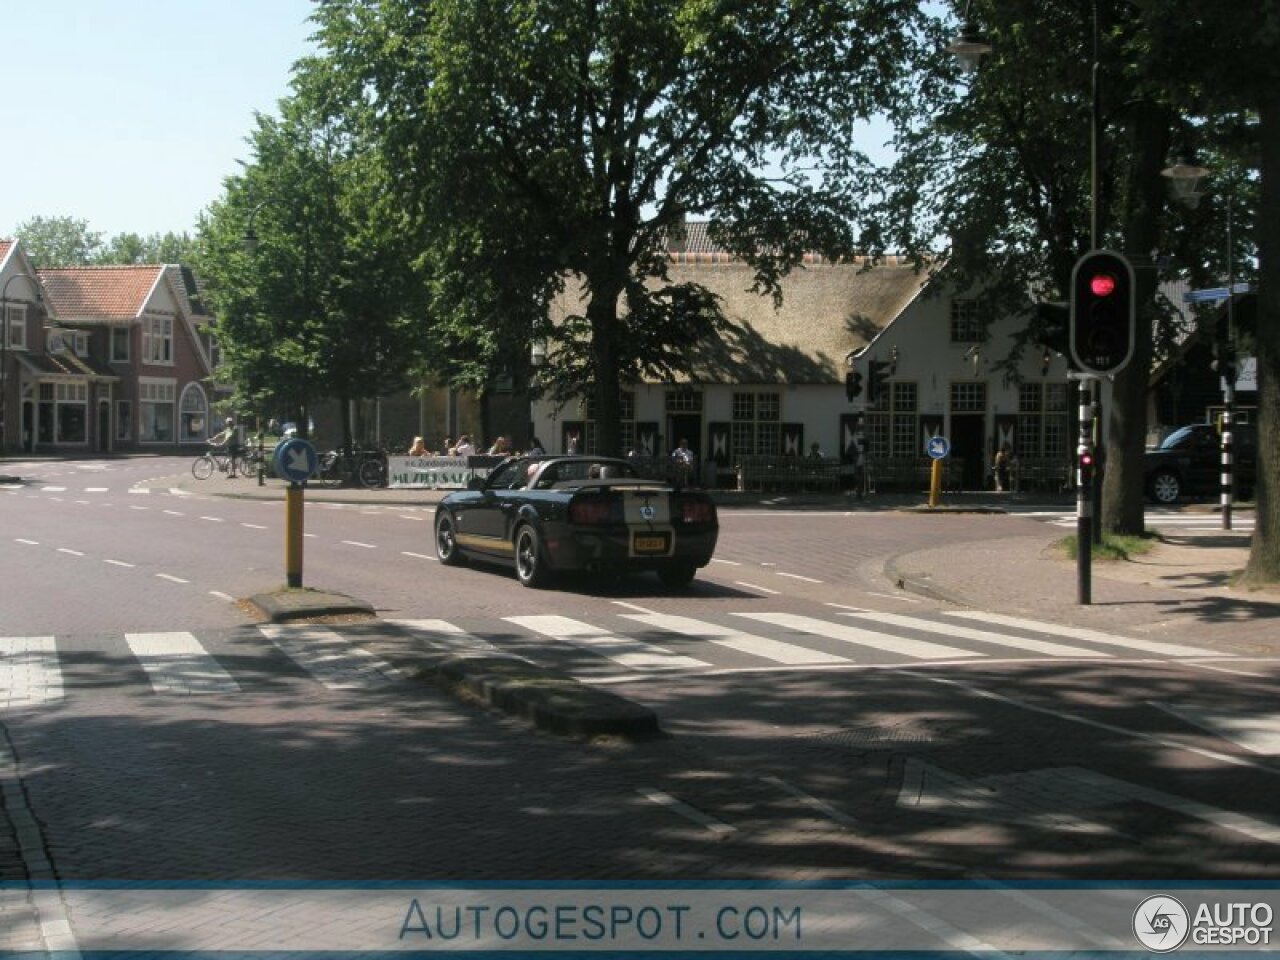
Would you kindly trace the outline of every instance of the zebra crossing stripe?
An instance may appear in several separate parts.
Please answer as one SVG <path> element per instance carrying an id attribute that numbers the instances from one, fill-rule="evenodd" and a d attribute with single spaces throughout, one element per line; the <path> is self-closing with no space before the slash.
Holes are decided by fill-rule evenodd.
<path id="1" fill-rule="evenodd" d="M 500 656 L 509 657 L 515 656 L 502 650 L 489 641 L 474 635 L 447 621 L 439 619 L 392 619 L 384 622 L 405 630 L 414 636 L 423 639 L 432 646 L 445 648 L 456 656 L 467 657 Z M 526 659 L 521 656 L 515 659 Z"/>
<path id="2" fill-rule="evenodd" d="M 325 627 L 285 624 L 262 624 L 258 628 L 272 643 L 323 685 L 330 690 L 375 689 L 387 686 L 401 677 L 396 668 L 345 639 L 337 632 Z"/>
<path id="3" fill-rule="evenodd" d="M 1218 657 L 1223 656 L 1223 652 L 1160 641 L 1149 641 L 1108 634 L 1094 629 L 1046 623 L 1012 616 L 978 611 L 946 611 L 947 616 L 978 620 L 988 623 L 1041 633 L 1078 639 L 1100 644 L 1122 647 L 1165 656 L 1184 656 L 1188 657 L 1207 656 Z"/>
<path id="4" fill-rule="evenodd" d="M 633 620 L 660 629 L 704 640 L 708 642 L 776 663 L 791 665 L 808 665 L 846 663 L 851 662 L 848 658 L 735 630 L 731 628 L 686 617 L 652 613 L 648 614 L 620 614 L 624 619 Z"/>
<path id="5" fill-rule="evenodd" d="M 187 632 L 160 632 L 156 633 L 125 633 L 125 641 L 145 671 L 154 691 L 163 694 L 184 694 L 228 693 L 240 691 L 239 685 L 205 649 L 193 635 Z"/>
<path id="6" fill-rule="evenodd" d="M 776 625 L 846 643 L 863 646 L 917 659 L 936 660 L 984 657 L 982 653 L 930 642 L 894 636 L 810 617 L 783 613 L 737 613 L 733 615 Z"/>
<path id="7" fill-rule="evenodd" d="M 850 617 L 927 632 L 940 633 L 958 639 L 968 639 L 994 645 L 1033 652 L 1056 657 L 1083 658 L 1105 658 L 1111 656 L 1102 651 L 1050 642 L 998 634 L 961 625 L 941 623 L 925 619 L 889 613 L 860 610 L 840 613 L 844 617 Z"/>
<path id="8" fill-rule="evenodd" d="M 7 707 L 62 699 L 64 692 L 54 636 L 0 637 L 0 706 Z"/>
<path id="9" fill-rule="evenodd" d="M 691 669 L 711 666 L 704 661 L 675 653 L 662 647 L 607 633 L 592 625 L 566 617 L 548 615 L 536 616 L 508 617 L 503 620 L 529 630 L 582 648 L 632 669 L 654 670 Z"/>

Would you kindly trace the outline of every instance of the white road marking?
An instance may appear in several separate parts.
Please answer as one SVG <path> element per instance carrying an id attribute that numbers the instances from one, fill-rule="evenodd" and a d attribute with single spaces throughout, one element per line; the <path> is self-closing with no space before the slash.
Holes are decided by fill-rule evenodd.
<path id="1" fill-rule="evenodd" d="M 50 636 L 0 637 L 0 705 L 7 707 L 34 702 L 44 702 L 62 698 L 64 692 L 54 636 Z"/>
<path id="2" fill-rule="evenodd" d="M 259 631 L 329 690 L 366 690 L 384 687 L 398 680 L 401 674 L 396 668 L 370 653 L 350 643 L 334 630 L 319 626 L 286 624 L 265 624 L 258 627 Z"/>
<path id="3" fill-rule="evenodd" d="M 85 487 L 85 492 L 97 493 L 104 492 L 108 492 L 110 488 L 104 487 Z"/>
<path id="4" fill-rule="evenodd" d="M 1080 658 L 1110 658 L 1109 654 L 1098 650 L 999 634 L 955 624 L 945 624 L 919 618 L 863 610 L 841 613 L 846 617 L 854 617 L 865 620 L 927 632 L 939 633 L 958 639 L 968 639 L 1014 649 L 1020 649 L 1055 657 Z"/>
<path id="5" fill-rule="evenodd" d="M 347 545 L 368 549 L 375 549 L 377 545 L 361 542 L 348 540 L 344 540 L 340 543 Z"/>
<path id="6" fill-rule="evenodd" d="M 1038 621 L 979 611 L 945 611 L 948 616 L 981 621 L 990 624 L 997 624 L 1037 632 L 1083 640 L 1095 643 L 1118 646 L 1166 656 L 1178 656 L 1191 657 L 1202 656 L 1221 657 L 1221 652 L 1171 643 L 1136 639 L 1106 633 L 1096 630 L 1063 625 L 1043 623 Z"/>
<path id="7" fill-rule="evenodd" d="M 40 488 L 41 492 L 46 493 L 61 492 L 65 492 L 67 488 L 64 486 L 45 486 Z"/>
<path id="8" fill-rule="evenodd" d="M 856 829 L 860 826 L 857 820 L 846 813 L 820 799 L 805 792 L 776 776 L 766 776 L 762 778 L 765 782 L 775 786 L 814 809 L 818 811 L 843 827 L 850 829 Z"/>
<path id="9" fill-rule="evenodd" d="M 264 525 L 256 524 L 252 523 L 242 522 L 240 525 L 245 528 L 263 530 L 268 529 L 268 527 Z"/>
<path id="10" fill-rule="evenodd" d="M 641 643 L 630 638 L 616 636 L 584 622 L 554 615 L 507 617 L 503 619 L 529 630 L 582 648 L 632 669 L 652 670 L 697 668 L 711 666 L 704 661 L 678 654 L 658 646 Z"/>
<path id="11" fill-rule="evenodd" d="M 624 601 L 615 600 L 611 603 L 643 614 L 652 614 L 657 612 L 654 610 Z"/>
<path id="12" fill-rule="evenodd" d="M 736 566 L 742 566 L 740 562 L 713 557 L 711 562 L 725 565 Z"/>
<path id="13" fill-rule="evenodd" d="M 210 589 L 209 594 L 219 599 L 229 602 L 235 602 L 235 598 L 230 595 L 220 591 Z"/>
<path id="14" fill-rule="evenodd" d="M 75 550 L 70 548 L 64 548 L 60 547 L 56 548 L 56 552 L 62 553 L 74 556 L 81 557 L 85 555 L 82 551 Z"/>
<path id="15" fill-rule="evenodd" d="M 119 560 L 108 558 L 104 558 L 102 562 L 112 565 L 128 568 L 135 568 L 135 564 Z"/>
<path id="16" fill-rule="evenodd" d="M 736 828 L 717 819 L 663 791 L 652 788 L 636 788 L 639 794 L 654 803 L 668 808 L 689 820 L 716 834 L 728 834 L 736 832 Z"/>
<path id="17" fill-rule="evenodd" d="M 182 512 L 170 509 L 164 509 L 162 512 L 168 515 L 176 516 L 181 517 L 186 515 Z"/>
<path id="18" fill-rule="evenodd" d="M 15 542 L 20 543 L 26 545 L 38 545 L 41 542 L 23 538 L 15 538 Z"/>
<path id="19" fill-rule="evenodd" d="M 898 601 L 914 604 L 920 603 L 921 599 L 898 594 L 889 594 L 874 592 L 868 592 L 867 595 L 891 599 Z M 839 606 L 838 604 L 830 604 L 828 605 Z"/>
<path id="20" fill-rule="evenodd" d="M 811 583 L 820 584 L 824 582 L 814 578 L 780 571 L 776 574 L 781 577 L 785 577 Z"/>
<path id="21" fill-rule="evenodd" d="M 199 519 L 203 520 L 217 523 L 221 523 L 225 522 L 223 518 L 210 516 L 200 516 Z"/>
<path id="22" fill-rule="evenodd" d="M 1153 701 L 1148 701 L 1149 705 L 1179 718 L 1221 738 L 1232 742 L 1253 753 L 1270 757 L 1280 756 L 1280 713 L 1263 713 L 1246 715 Z"/>
<path id="23" fill-rule="evenodd" d="M 782 664 L 796 665 L 848 663 L 848 658 L 735 630 L 729 627 L 685 617 L 654 613 L 640 614 L 620 614 L 623 618 L 698 639 L 759 658 Z"/>
<path id="24" fill-rule="evenodd" d="M 768 623 L 846 643 L 863 646 L 917 659 L 931 659 L 981 658 L 983 654 L 954 647 L 864 630 L 860 628 L 804 616 L 781 613 L 735 613 L 736 616 Z"/>
<path id="25" fill-rule="evenodd" d="M 525 658 L 516 656 L 502 650 L 489 641 L 469 633 L 447 621 L 436 619 L 397 619 L 385 621 L 390 624 L 403 628 L 416 637 L 423 639 L 434 646 L 443 647 L 456 656 L 465 657 L 479 657 L 500 656 L 527 661 Z"/>
<path id="26" fill-rule="evenodd" d="M 155 692 L 165 694 L 211 694 L 237 692 L 240 688 L 238 684 L 192 634 L 184 631 L 150 633 L 125 633 L 125 640 L 145 671 Z"/>
<path id="27" fill-rule="evenodd" d="M 183 584 L 189 583 L 190 581 L 171 575 L 164 573 L 156 573 L 155 577 L 167 580 L 173 582 Z"/>
<path id="28" fill-rule="evenodd" d="M 433 555 L 428 555 L 406 551 L 402 551 L 402 555 L 418 559 L 431 560 L 436 560 L 437 558 Z"/>
<path id="29" fill-rule="evenodd" d="M 140 505 L 134 505 L 130 504 L 130 509 L 140 511 L 145 511 L 150 509 L 149 507 Z"/>
<path id="30" fill-rule="evenodd" d="M 777 595 L 781 593 L 780 591 L 743 581 L 734 581 L 736 585 L 744 587 L 761 592 L 762 593 L 773 595 Z"/>

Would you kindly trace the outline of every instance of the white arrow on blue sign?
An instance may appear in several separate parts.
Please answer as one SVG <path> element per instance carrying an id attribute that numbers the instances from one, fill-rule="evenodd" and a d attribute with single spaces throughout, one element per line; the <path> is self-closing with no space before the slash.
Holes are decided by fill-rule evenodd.
<path id="1" fill-rule="evenodd" d="M 296 438 L 280 443 L 274 452 L 273 463 L 276 474 L 295 484 L 304 484 L 316 471 L 318 459 L 314 446 L 307 440 Z"/>
<path id="2" fill-rule="evenodd" d="M 948 438 L 941 436 L 933 436 L 928 439 L 925 446 L 928 456 L 934 459 L 942 459 L 948 456 L 950 448 Z"/>

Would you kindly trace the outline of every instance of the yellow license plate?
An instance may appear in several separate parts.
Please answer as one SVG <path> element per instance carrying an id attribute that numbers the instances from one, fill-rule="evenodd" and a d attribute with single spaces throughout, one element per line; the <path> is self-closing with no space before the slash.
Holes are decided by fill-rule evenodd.
<path id="1" fill-rule="evenodd" d="M 660 535 L 636 535 L 633 542 L 634 549 L 637 554 L 642 553 L 665 553 L 667 550 L 667 537 Z"/>

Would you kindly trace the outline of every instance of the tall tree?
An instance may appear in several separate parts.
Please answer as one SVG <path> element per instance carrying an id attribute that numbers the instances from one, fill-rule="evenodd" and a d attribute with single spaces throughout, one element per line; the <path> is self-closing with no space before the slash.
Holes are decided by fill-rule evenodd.
<path id="1" fill-rule="evenodd" d="M 242 175 L 227 180 L 224 197 L 212 205 L 201 225 L 197 265 L 218 318 L 218 338 L 230 377 L 238 384 L 242 401 L 250 405 L 286 404 L 301 425 L 308 422 L 308 406 L 321 399 L 338 399 L 344 415 L 343 443 L 354 439 L 345 401 L 400 390 L 414 352 L 408 325 L 414 303 L 407 252 L 400 244 L 399 213 L 387 189 L 379 155 L 365 150 L 339 130 L 304 96 L 282 102 L 280 118 L 259 116 L 251 141 L 255 158 Z M 257 244 L 246 250 L 245 239 L 251 228 Z"/>
<path id="2" fill-rule="evenodd" d="M 1195 249 L 1215 234 L 1211 219 L 1187 221 L 1170 207 L 1161 173 L 1173 144 L 1180 143 L 1203 118 L 1183 116 L 1160 74 L 1174 62 L 1151 51 L 1145 17 L 1152 6 L 1171 11 L 1186 4 L 1093 0 L 1045 6 L 1032 0 L 979 0 L 965 5 L 966 14 L 986 32 L 993 49 L 973 77 L 962 79 L 944 44 L 956 25 L 941 9 L 932 31 L 938 41 L 927 57 L 912 65 L 913 109 L 898 113 L 897 160 L 884 177 L 880 243 L 917 251 L 946 248 L 945 266 L 954 287 L 976 289 L 992 314 L 1020 313 L 1032 319 L 1005 366 L 1012 372 L 1016 353 L 1040 337 L 1032 302 L 1068 300 L 1072 265 L 1091 245 L 1123 251 L 1137 267 L 1140 302 L 1133 359 L 1114 379 L 1108 422 L 1102 523 L 1111 532 L 1141 533 L 1143 529 L 1143 459 L 1148 381 L 1161 318 L 1173 312 L 1156 296 L 1163 251 Z M 1091 133 L 1095 114 L 1099 133 L 1096 204 L 1092 187 Z M 1188 267 L 1185 260 L 1171 264 L 1180 273 Z M 1098 97 L 1093 100 L 1095 61 Z"/>
<path id="3" fill-rule="evenodd" d="M 780 279 L 810 250 L 843 256 L 854 247 L 853 217 L 865 162 L 853 141 L 857 120 L 897 105 L 897 68 L 918 41 L 919 4 L 905 0 L 796 0 L 749 5 L 732 0 L 520 0 L 502 3 L 467 0 L 321 0 L 316 15 L 322 56 L 303 67 L 344 85 L 350 102 L 376 133 L 419 229 L 439 328 L 471 329 L 483 314 L 496 340 L 525 352 L 534 335 L 553 338 L 553 377 L 583 377 L 594 389 L 598 448 L 620 453 L 620 385 L 643 374 L 660 377 L 682 369 L 684 344 L 714 332 L 723 318 L 706 291 L 670 285 L 667 275 L 667 239 L 689 213 L 708 217 L 716 240 L 754 265 L 761 292 L 777 292 Z M 554 330 L 537 326 L 549 300 L 572 277 L 581 281 L 586 300 L 570 322 Z"/>
<path id="4" fill-rule="evenodd" d="M 32 262 L 41 268 L 51 268 L 86 265 L 93 262 L 103 248 L 103 237 L 101 233 L 89 229 L 87 220 L 66 216 L 43 217 L 36 216 L 18 225 L 15 231 Z"/>

